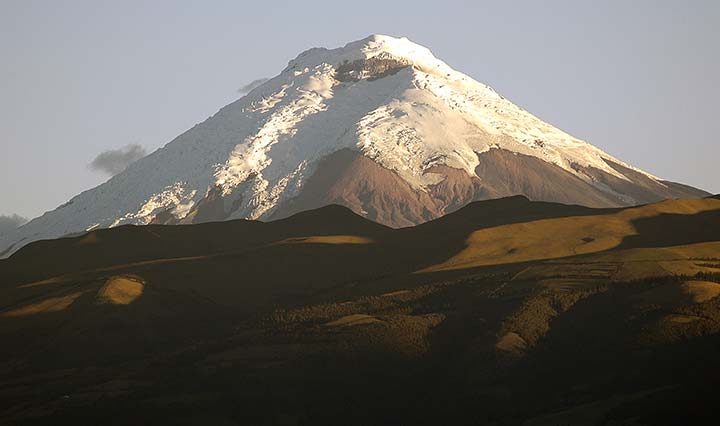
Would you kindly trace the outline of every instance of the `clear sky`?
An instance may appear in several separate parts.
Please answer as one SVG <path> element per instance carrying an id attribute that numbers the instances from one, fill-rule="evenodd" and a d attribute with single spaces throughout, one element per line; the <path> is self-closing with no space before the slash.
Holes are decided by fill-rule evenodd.
<path id="1" fill-rule="evenodd" d="M 375 33 L 404 36 L 427 47 L 451 66 L 486 84 L 535 115 L 623 160 L 663 178 L 720 192 L 720 141 L 717 134 L 720 93 L 720 0 L 676 1 L 446 1 L 281 1 L 64 1 L 0 0 L 0 214 L 35 216 L 108 179 L 87 165 L 102 151 L 138 143 L 152 152 L 241 95 L 237 90 L 254 79 L 277 75 L 296 54 L 314 46 L 337 47 Z"/>

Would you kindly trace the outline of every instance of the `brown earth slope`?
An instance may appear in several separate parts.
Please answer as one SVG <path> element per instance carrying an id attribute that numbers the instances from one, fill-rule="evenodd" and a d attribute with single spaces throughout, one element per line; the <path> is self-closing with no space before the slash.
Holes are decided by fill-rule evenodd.
<path id="1" fill-rule="evenodd" d="M 315 171 L 297 196 L 282 204 L 270 214 L 270 218 L 283 218 L 300 211 L 317 208 L 330 204 L 340 204 L 369 219 L 393 227 L 411 226 L 435 219 L 454 211 L 473 201 L 523 195 L 532 200 L 576 204 L 592 207 L 618 207 L 650 203 L 673 198 L 701 198 L 710 195 L 704 191 L 672 182 L 657 182 L 638 172 L 614 163 L 608 164 L 628 179 L 623 179 L 597 169 L 578 168 L 594 185 L 557 166 L 534 157 L 499 149 L 492 149 L 478 155 L 479 163 L 472 177 L 464 171 L 444 166 L 434 166 L 425 172 L 438 175 L 439 183 L 430 186 L 424 191 L 414 188 L 396 174 L 356 151 L 344 149 L 327 156 L 320 161 Z M 214 220 L 223 220 L 221 214 Z"/>

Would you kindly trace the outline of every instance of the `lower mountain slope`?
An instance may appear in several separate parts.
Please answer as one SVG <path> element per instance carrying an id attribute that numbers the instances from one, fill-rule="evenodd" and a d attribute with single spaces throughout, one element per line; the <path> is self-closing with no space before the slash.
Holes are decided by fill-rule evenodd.
<path id="1" fill-rule="evenodd" d="M 599 209 L 531 200 L 518 196 L 473 203 L 423 225 L 394 229 L 369 221 L 340 206 L 328 206 L 267 223 L 243 220 L 182 226 L 146 225 L 97 230 L 73 237 L 31 243 L 0 264 L 0 424 L 162 423 L 167 424 L 492 424 L 504 425 L 608 424 L 710 424 L 715 418 L 712 389 L 720 383 L 716 360 L 720 352 L 720 199 L 669 200 L 632 208 Z"/>
<path id="2" fill-rule="evenodd" d="M 344 205 L 360 215 L 392 227 L 410 226 L 426 222 L 452 212 L 473 201 L 485 200 L 522 195 L 532 200 L 584 205 L 590 207 L 618 207 L 657 202 L 665 199 L 703 197 L 710 195 L 704 191 L 680 184 L 652 179 L 634 170 L 606 160 L 608 166 L 626 178 L 621 178 L 600 169 L 576 166 L 576 175 L 558 166 L 532 156 L 501 149 L 492 149 L 477 155 L 478 163 L 472 175 L 463 170 L 442 165 L 429 167 L 424 174 L 436 177 L 437 183 L 429 185 L 423 190 L 416 189 L 396 173 L 383 167 L 358 151 L 343 149 L 323 158 L 298 195 L 281 204 L 268 217 L 273 218 L 285 217 L 297 212 L 333 204 Z"/>

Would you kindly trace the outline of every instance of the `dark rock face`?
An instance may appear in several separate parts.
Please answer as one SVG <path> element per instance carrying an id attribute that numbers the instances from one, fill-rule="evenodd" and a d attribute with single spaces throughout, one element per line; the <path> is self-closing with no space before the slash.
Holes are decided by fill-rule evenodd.
<path id="1" fill-rule="evenodd" d="M 350 62 L 344 62 L 337 67 L 335 77 L 338 81 L 345 82 L 358 81 L 365 77 L 371 80 L 378 79 L 395 73 L 402 69 L 411 65 L 407 59 L 397 58 L 384 52 L 374 57 L 367 59 L 361 59 Z"/>

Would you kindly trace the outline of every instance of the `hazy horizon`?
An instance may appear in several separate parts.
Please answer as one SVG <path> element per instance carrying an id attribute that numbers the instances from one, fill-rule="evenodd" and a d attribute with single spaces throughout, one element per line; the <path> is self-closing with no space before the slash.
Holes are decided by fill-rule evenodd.
<path id="1" fill-rule="evenodd" d="M 715 165 L 720 149 L 712 131 L 720 68 L 714 25 L 720 17 L 720 5 L 713 1 L 675 2 L 551 2 L 552 6 L 524 2 L 511 5 L 453 2 L 421 7 L 415 3 L 365 2 L 363 8 L 351 11 L 334 8 L 331 2 L 306 2 L 307 8 L 299 10 L 296 3 L 286 2 L 259 5 L 156 2 L 149 6 L 139 2 L 70 2 L 66 4 L 10 1 L 0 5 L 0 52 L 7 65 L 0 70 L 0 147 L 3 151 L 0 214 L 33 217 L 104 181 L 117 169 L 112 158 L 132 159 L 141 153 L 154 151 L 237 98 L 256 80 L 277 75 L 291 58 L 310 47 L 337 47 L 375 33 L 406 37 L 425 46 L 452 67 L 488 85 L 529 112 L 631 164 L 663 178 L 688 184 L 716 193 L 720 191 L 720 172 Z"/>

